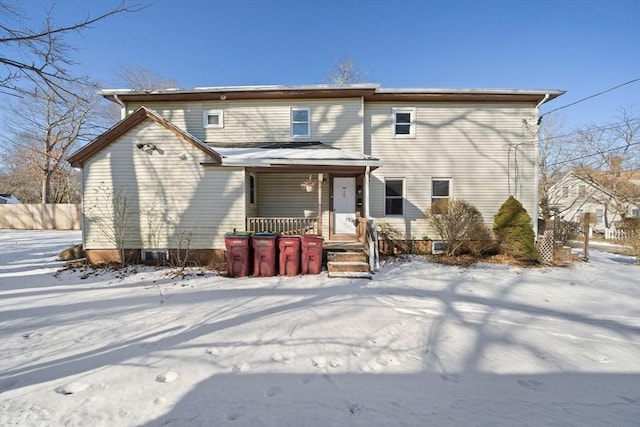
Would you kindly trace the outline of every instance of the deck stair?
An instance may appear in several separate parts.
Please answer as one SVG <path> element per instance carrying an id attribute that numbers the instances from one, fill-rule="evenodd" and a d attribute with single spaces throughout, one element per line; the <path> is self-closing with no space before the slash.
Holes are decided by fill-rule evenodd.
<path id="1" fill-rule="evenodd" d="M 327 254 L 327 266 L 328 276 L 334 278 L 370 278 L 372 277 L 366 254 L 361 251 L 329 251 Z"/>

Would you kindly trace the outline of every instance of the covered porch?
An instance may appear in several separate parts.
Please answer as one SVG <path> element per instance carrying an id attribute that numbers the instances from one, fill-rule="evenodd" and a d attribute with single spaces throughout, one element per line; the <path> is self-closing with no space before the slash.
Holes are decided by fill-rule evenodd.
<path id="1" fill-rule="evenodd" d="M 288 235 L 298 235 L 311 234 L 323 236 L 325 241 L 363 241 L 366 236 L 366 222 L 369 217 L 370 194 L 369 185 L 371 171 L 380 166 L 380 161 L 371 156 L 340 149 L 318 142 L 290 142 L 286 143 L 266 143 L 216 145 L 211 147 L 222 156 L 222 166 L 242 166 L 245 171 L 245 186 L 246 206 L 245 230 L 252 232 L 272 232 Z"/>

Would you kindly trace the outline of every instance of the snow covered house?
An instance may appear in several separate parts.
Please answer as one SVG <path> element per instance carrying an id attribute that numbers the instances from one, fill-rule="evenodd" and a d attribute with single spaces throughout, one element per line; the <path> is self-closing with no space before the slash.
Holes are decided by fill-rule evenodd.
<path id="1" fill-rule="evenodd" d="M 580 170 L 568 172 L 549 189 L 549 202 L 552 210 L 562 218 L 568 221 L 580 221 L 581 214 L 589 212 L 595 215 L 597 221 L 592 226 L 592 230 L 599 233 L 603 233 L 607 236 L 612 234 L 615 229 L 615 223 L 623 218 L 640 218 L 640 171 L 608 171 Z"/>
<path id="2" fill-rule="evenodd" d="M 121 244 L 135 257 L 154 251 L 188 247 L 205 263 L 219 261 L 225 250 L 224 233 L 239 230 L 321 234 L 327 242 L 368 241 L 373 248 L 375 222 L 391 227 L 407 239 L 438 239 L 423 216 L 434 200 L 442 198 L 462 198 L 476 206 L 490 225 L 500 205 L 512 194 L 531 212 L 537 212 L 537 124 L 540 105 L 564 93 L 556 90 L 417 89 L 386 89 L 370 84 L 346 85 L 216 87 L 151 91 L 103 90 L 102 96 L 122 106 L 122 120 L 105 133 L 70 156 L 69 163 L 82 169 L 84 223 L 82 240 L 90 262 L 114 260 L 118 255 L 112 236 L 124 221 L 127 225 Z M 126 198 L 126 222 L 122 216 L 122 195 Z"/>

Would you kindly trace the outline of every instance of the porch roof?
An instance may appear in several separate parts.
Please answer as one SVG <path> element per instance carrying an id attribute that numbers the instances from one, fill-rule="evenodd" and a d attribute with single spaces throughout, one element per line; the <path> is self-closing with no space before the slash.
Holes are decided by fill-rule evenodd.
<path id="1" fill-rule="evenodd" d="M 382 165 L 380 160 L 369 155 L 335 148 L 317 141 L 315 142 L 255 143 L 227 145 L 223 144 L 211 144 L 210 147 L 222 157 L 222 166 L 268 167 L 289 165 L 294 166 L 354 166 L 359 168 L 368 166 L 374 169 Z"/>

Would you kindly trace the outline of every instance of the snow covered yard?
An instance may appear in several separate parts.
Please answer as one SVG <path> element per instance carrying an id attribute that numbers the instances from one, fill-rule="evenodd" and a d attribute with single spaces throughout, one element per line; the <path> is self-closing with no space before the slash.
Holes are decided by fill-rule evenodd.
<path id="1" fill-rule="evenodd" d="M 209 273 L 174 279 L 166 269 L 139 267 L 125 274 L 103 270 L 57 271 L 61 264 L 54 259 L 59 250 L 80 240 L 79 232 L 0 231 L 0 425 L 125 425 L 357 426 L 477 426 L 548 425 L 579 426 L 637 426 L 640 413 L 640 268 L 628 257 L 592 251 L 590 263 L 577 263 L 571 268 L 524 269 L 497 265 L 479 265 L 467 268 L 441 266 L 416 257 L 387 263 L 371 280 L 328 279 L 326 273 L 316 276 L 230 279 Z"/>

